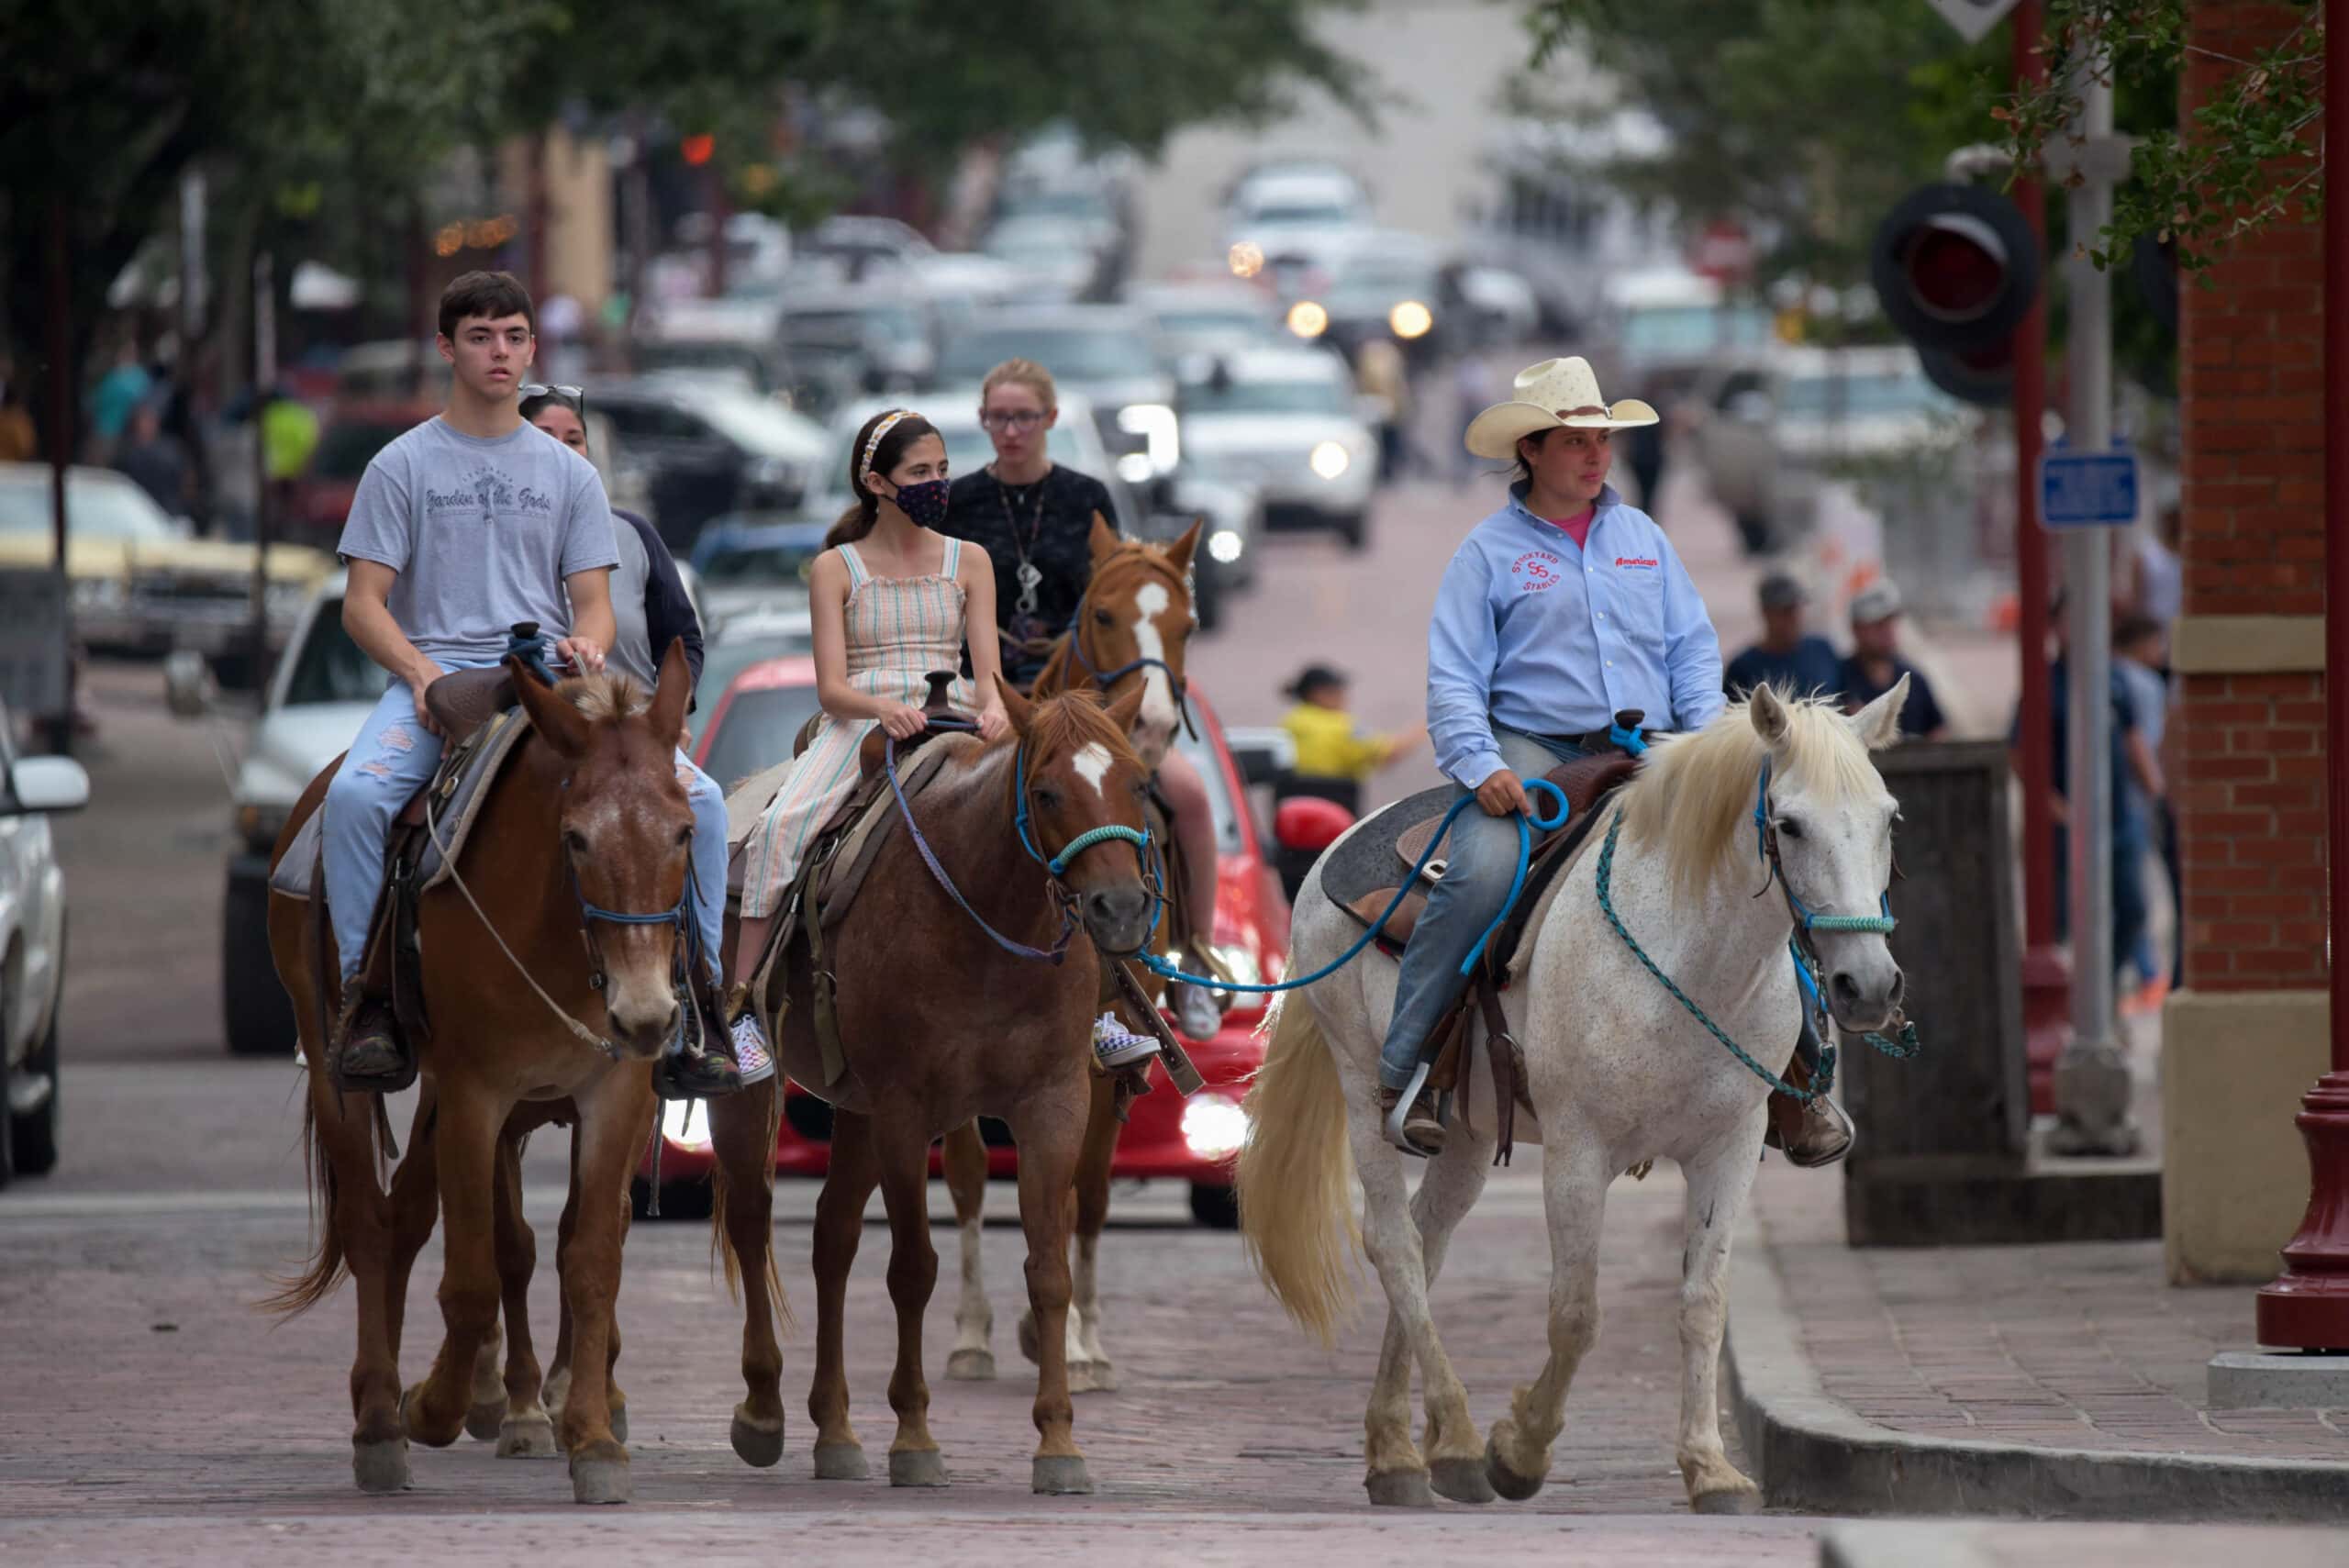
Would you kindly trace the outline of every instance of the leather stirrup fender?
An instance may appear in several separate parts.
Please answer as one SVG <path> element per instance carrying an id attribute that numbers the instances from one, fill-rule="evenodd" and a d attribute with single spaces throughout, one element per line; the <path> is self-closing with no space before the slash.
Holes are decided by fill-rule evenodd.
<path id="1" fill-rule="evenodd" d="M 1499 997 L 1490 984 L 1481 977 L 1472 983 L 1484 1018 L 1496 1104 L 1496 1141 L 1495 1166 L 1508 1166 L 1511 1158 L 1515 1114 L 1522 1084 L 1522 1062 L 1520 1048 L 1509 1032 Z"/>

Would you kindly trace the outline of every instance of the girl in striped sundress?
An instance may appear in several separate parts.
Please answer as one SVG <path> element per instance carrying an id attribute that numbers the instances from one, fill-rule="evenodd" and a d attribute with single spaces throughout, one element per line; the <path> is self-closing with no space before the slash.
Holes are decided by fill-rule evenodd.
<path id="1" fill-rule="evenodd" d="M 851 483 L 858 502 L 834 527 L 810 573 L 811 610 L 822 722 L 749 838 L 733 978 L 740 980 L 764 947 L 768 929 L 809 843 L 859 782 L 858 748 L 874 723 L 901 741 L 921 732 L 929 673 L 957 670 L 967 640 L 974 675 L 952 688 L 953 706 L 977 715 L 982 738 L 992 742 L 1009 729 L 994 678 L 999 668 L 993 566 L 986 555 L 933 531 L 945 516 L 949 485 L 946 447 L 931 424 L 908 410 L 878 414 L 861 429 L 851 452 Z"/>

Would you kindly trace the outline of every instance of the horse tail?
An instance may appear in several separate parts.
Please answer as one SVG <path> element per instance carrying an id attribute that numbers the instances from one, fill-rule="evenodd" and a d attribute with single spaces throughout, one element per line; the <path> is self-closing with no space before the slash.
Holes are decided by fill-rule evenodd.
<path id="1" fill-rule="evenodd" d="M 292 1278 L 271 1276 L 279 1288 L 255 1304 L 257 1309 L 286 1319 L 300 1315 L 330 1296 L 348 1271 L 348 1262 L 335 1218 L 339 1184 L 333 1162 L 317 1121 L 315 1095 L 305 1092 L 302 1134 L 311 1219 L 317 1233 L 315 1249 L 305 1271 Z"/>
<path id="2" fill-rule="evenodd" d="M 1331 1051 L 1310 1006 L 1284 995 L 1267 1021 L 1270 1047 L 1245 1101 L 1250 1128 L 1239 1159 L 1235 1181 L 1243 1245 L 1268 1289 L 1296 1320 L 1328 1345 L 1353 1303 L 1353 1262 L 1361 1240 L 1351 1205 L 1352 1165 L 1345 1103 Z"/>
<path id="3" fill-rule="evenodd" d="M 732 1244 L 728 1225 L 729 1201 L 732 1184 L 725 1159 L 715 1160 L 710 1174 L 712 1195 L 711 1245 L 713 1258 L 722 1271 L 730 1300 L 740 1301 L 741 1282 L 739 1258 Z M 780 1277 L 777 1250 L 770 1233 L 765 1253 L 764 1273 L 771 1308 L 778 1334 L 787 1340 L 796 1329 Z M 770 1162 L 779 1132 L 783 1098 L 783 1080 L 779 1074 L 766 1085 L 772 1089 L 759 1146 Z M 656 1121 L 654 1137 L 662 1136 Z"/>

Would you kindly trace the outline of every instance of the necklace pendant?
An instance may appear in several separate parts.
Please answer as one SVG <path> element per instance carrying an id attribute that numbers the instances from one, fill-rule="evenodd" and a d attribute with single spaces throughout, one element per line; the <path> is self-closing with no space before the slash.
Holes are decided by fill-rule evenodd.
<path id="1" fill-rule="evenodd" d="M 1015 577 L 1021 590 L 1016 606 L 1021 613 L 1033 615 L 1038 606 L 1038 589 L 1042 580 L 1042 572 L 1030 562 L 1022 561 L 1016 571 Z"/>

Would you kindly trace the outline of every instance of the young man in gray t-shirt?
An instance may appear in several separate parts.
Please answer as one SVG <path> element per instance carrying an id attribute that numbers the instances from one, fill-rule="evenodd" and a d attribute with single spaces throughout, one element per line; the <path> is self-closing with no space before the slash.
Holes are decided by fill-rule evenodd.
<path id="1" fill-rule="evenodd" d="M 503 658 L 513 622 L 567 628 L 554 652 L 584 673 L 601 670 L 616 632 L 607 574 L 618 560 L 612 517 L 599 476 L 584 459 L 525 425 L 518 413 L 517 393 L 536 345 L 529 293 L 507 273 L 472 272 L 456 279 L 440 298 L 438 348 L 453 371 L 447 409 L 391 443 L 373 460 L 361 482 L 338 548 L 349 569 L 342 621 L 360 647 L 395 677 L 330 783 L 323 810 L 325 890 L 340 957 L 345 1007 L 328 1060 L 340 1087 L 359 1090 L 401 1086 L 414 1076 L 414 1061 L 382 998 L 362 995 L 358 982 L 384 874 L 390 823 L 436 770 L 443 742 L 426 708 L 426 688 L 449 670 L 493 666 Z M 696 1086 L 708 1092 L 733 1086 L 731 1063 L 710 1057 L 725 1082 Z"/>

